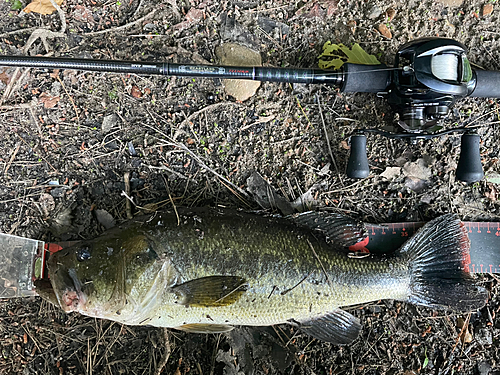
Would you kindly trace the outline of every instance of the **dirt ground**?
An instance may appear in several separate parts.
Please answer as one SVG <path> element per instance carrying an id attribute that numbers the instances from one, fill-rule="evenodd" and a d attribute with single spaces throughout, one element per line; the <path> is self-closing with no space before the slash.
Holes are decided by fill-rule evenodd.
<path id="1" fill-rule="evenodd" d="M 117 222 L 127 220 L 124 175 L 128 173 L 135 212 L 174 204 L 188 206 L 220 205 L 250 210 L 260 208 L 247 192 L 247 178 L 256 170 L 282 195 L 291 202 L 308 192 L 311 208 L 328 208 L 368 222 L 426 221 L 448 212 L 456 212 L 465 220 L 500 220 L 498 195 L 499 149 L 498 105 L 496 100 L 462 99 L 443 123 L 445 127 L 480 125 L 482 163 L 488 179 L 468 186 L 454 178 L 461 138 L 451 135 L 414 145 L 377 136 L 368 136 L 368 156 L 372 174 L 362 181 L 345 177 L 349 136 L 358 128 L 392 126 L 395 116 L 384 100 L 368 94 L 339 94 L 334 88 L 318 85 L 263 83 L 254 96 L 242 103 L 227 95 L 220 80 L 28 69 L 0 68 L 0 231 L 47 241 L 75 240 L 96 237 L 112 219 Z M 362 335 L 352 345 L 340 347 L 312 340 L 286 326 L 236 329 L 226 335 L 188 334 L 149 327 L 133 327 L 62 312 L 37 297 L 0 301 L 0 374 L 151 374 L 163 366 L 167 335 L 171 353 L 163 374 L 500 374 L 498 277 L 484 274 L 480 282 L 491 291 L 491 299 L 483 310 L 463 316 L 385 300 L 350 309 L 363 323 Z M 62 5 L 62 14 L 43 15 L 19 12 L 19 1 L 5 0 L 0 3 L 0 54 L 22 54 L 153 61 L 216 63 L 215 48 L 225 42 L 237 42 L 259 51 L 265 66 L 294 67 L 316 67 L 323 44 L 327 41 L 349 45 L 355 42 L 390 66 L 395 52 L 404 43 L 419 37 L 436 36 L 454 38 L 468 47 L 473 67 L 500 71 L 500 5 L 496 0 L 398 1 L 289 1 L 135 0 L 117 1 L 67 0 Z M 41 40 L 28 40 L 35 30 L 44 27 L 48 51 Z M 385 36 L 378 31 L 379 25 L 385 25 Z"/>

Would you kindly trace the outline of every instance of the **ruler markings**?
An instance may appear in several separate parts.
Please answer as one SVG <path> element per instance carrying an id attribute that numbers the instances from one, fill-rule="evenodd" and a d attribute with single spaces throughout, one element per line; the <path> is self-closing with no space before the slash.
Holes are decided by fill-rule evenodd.
<path id="1" fill-rule="evenodd" d="M 500 222 L 464 222 L 465 227 L 471 241 L 470 262 L 466 267 L 471 273 L 482 273 L 486 272 L 495 273 L 500 273 Z M 367 249 L 373 253 L 377 253 L 381 254 L 390 253 L 400 248 L 418 229 L 425 224 L 422 222 L 409 222 L 407 223 L 395 223 L 379 225 L 370 225 L 367 229 L 370 234 Z"/>

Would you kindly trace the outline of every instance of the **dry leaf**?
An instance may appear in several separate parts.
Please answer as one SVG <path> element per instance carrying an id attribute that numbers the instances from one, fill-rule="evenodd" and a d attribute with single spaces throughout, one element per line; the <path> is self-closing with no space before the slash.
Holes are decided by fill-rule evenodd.
<path id="1" fill-rule="evenodd" d="M 489 3 L 484 5 L 483 4 L 482 12 L 482 16 L 484 17 L 490 15 L 493 11 L 494 7 L 493 4 Z"/>
<path id="2" fill-rule="evenodd" d="M 489 192 L 485 192 L 484 194 L 488 199 L 492 201 L 496 201 L 498 196 L 498 194 L 497 190 L 493 184 L 488 184 L 489 188 L 490 186 L 490 190 Z"/>
<path id="3" fill-rule="evenodd" d="M 134 84 L 131 89 L 131 95 L 136 98 L 140 98 L 144 95 L 143 94 L 140 89 L 136 86 Z"/>
<path id="4" fill-rule="evenodd" d="M 357 24 L 355 20 L 350 20 L 352 21 L 347 22 L 347 24 L 346 24 L 350 29 L 353 34 L 355 33 Z"/>
<path id="5" fill-rule="evenodd" d="M 50 0 L 34 0 L 23 9 L 23 12 L 28 13 L 33 12 L 41 14 L 46 15 L 52 14 L 56 9 L 52 4 Z M 58 5 L 62 4 L 64 0 L 54 0 Z"/>
<path id="6" fill-rule="evenodd" d="M 39 97 L 39 101 L 44 104 L 44 107 L 48 109 L 51 108 L 52 108 L 57 104 L 60 99 L 60 97 L 58 96 L 52 96 L 46 93 L 42 93 Z"/>
<path id="7" fill-rule="evenodd" d="M 50 73 L 50 77 L 56 79 L 57 79 L 59 75 L 60 69 L 54 69 L 52 73 Z"/>
<path id="8" fill-rule="evenodd" d="M 8 84 L 10 80 L 10 76 L 7 74 L 6 73 L 7 68 L 4 68 L 0 74 L 0 81 L 7 85 Z"/>
<path id="9" fill-rule="evenodd" d="M 389 22 L 393 20 L 397 12 L 396 11 L 394 8 L 388 8 L 386 12 L 387 21 L 389 21 Z"/>
<path id="10" fill-rule="evenodd" d="M 178 24 L 174 25 L 173 29 L 178 30 L 183 30 L 189 27 L 194 23 L 198 22 L 204 18 L 204 13 L 202 10 L 192 7 L 188 12 L 185 17 L 186 20 Z"/>
<path id="11" fill-rule="evenodd" d="M 392 37 L 392 34 L 389 28 L 384 24 L 379 24 L 378 29 L 379 32 L 385 37 L 389 39 L 393 38 Z"/>

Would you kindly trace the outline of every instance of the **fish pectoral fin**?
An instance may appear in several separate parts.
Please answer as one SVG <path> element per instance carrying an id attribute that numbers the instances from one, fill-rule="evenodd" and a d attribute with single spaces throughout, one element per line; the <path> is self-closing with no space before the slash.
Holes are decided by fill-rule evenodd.
<path id="1" fill-rule="evenodd" d="M 299 225 L 321 233 L 325 236 L 328 242 L 338 247 L 347 248 L 356 244 L 367 238 L 367 231 L 364 223 L 352 219 L 344 215 L 332 212 L 318 212 L 310 211 L 291 216 L 292 220 Z"/>
<path id="2" fill-rule="evenodd" d="M 195 323 L 191 324 L 187 324 L 174 328 L 176 329 L 192 333 L 220 333 L 227 332 L 231 331 L 234 327 L 228 325 L 218 324 L 210 324 Z"/>
<path id="3" fill-rule="evenodd" d="M 361 325 L 358 319 L 349 313 L 340 309 L 336 309 L 335 311 L 322 316 L 305 321 L 300 321 L 299 328 L 305 333 L 317 339 L 339 345 L 344 345 L 349 344 L 357 338 L 361 329 Z"/>
<path id="4" fill-rule="evenodd" d="M 247 289 L 248 285 L 245 279 L 237 276 L 210 276 L 188 281 L 172 288 L 173 292 L 177 295 L 177 303 L 193 307 L 213 307 L 226 306 L 235 303 Z"/>

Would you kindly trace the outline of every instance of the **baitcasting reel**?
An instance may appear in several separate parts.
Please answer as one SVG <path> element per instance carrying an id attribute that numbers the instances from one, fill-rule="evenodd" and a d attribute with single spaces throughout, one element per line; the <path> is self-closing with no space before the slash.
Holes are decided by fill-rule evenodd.
<path id="1" fill-rule="evenodd" d="M 430 139 L 452 133 L 463 133 L 461 141 L 461 151 L 456 174 L 457 179 L 469 183 L 481 180 L 484 175 L 481 163 L 479 148 L 479 135 L 467 128 L 458 128 L 441 132 L 432 132 L 431 128 L 447 115 L 456 100 L 467 96 L 486 97 L 499 97 L 500 87 L 491 83 L 498 83 L 498 72 L 473 71 L 467 58 L 465 47 L 460 43 L 450 39 L 436 38 L 418 39 L 405 45 L 397 53 L 394 67 L 387 89 L 377 94 L 386 98 L 391 107 L 399 114 L 398 124 L 403 131 L 402 133 L 391 133 L 373 129 L 362 129 L 351 137 L 351 151 L 347 168 L 347 175 L 352 178 L 365 178 L 370 174 L 366 152 L 366 137 L 363 133 L 374 133 L 394 139 L 405 139 L 413 143 L 423 139 Z M 488 78 L 493 78 L 492 82 L 488 82 Z"/>
<path id="2" fill-rule="evenodd" d="M 484 175 L 481 164 L 479 150 L 479 136 L 468 129 L 464 128 L 433 134 L 432 128 L 439 120 L 446 116 L 456 100 L 467 96 L 480 97 L 500 98 L 500 71 L 473 71 L 467 59 L 465 47 L 454 40 L 439 38 L 426 38 L 414 41 L 404 46 L 398 51 L 394 68 L 387 68 L 384 64 L 366 65 L 345 63 L 339 71 L 329 71 L 317 69 L 295 69 L 291 68 L 216 66 L 212 65 L 185 64 L 83 59 L 13 56 L 0 56 L 0 66 L 65 69 L 172 76 L 224 78 L 296 83 L 324 83 L 338 87 L 340 91 L 353 93 L 360 92 L 375 93 L 387 99 L 389 103 L 400 116 L 399 124 L 403 133 L 389 133 L 373 129 L 364 129 L 351 138 L 352 147 L 347 169 L 347 176 L 354 178 L 368 177 L 369 169 L 366 153 L 366 137 L 364 133 L 377 133 L 391 138 L 408 139 L 413 142 L 422 139 L 427 139 L 454 132 L 462 132 L 462 149 L 457 171 L 457 179 L 471 183 L 480 180 Z"/>

